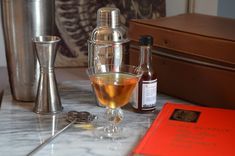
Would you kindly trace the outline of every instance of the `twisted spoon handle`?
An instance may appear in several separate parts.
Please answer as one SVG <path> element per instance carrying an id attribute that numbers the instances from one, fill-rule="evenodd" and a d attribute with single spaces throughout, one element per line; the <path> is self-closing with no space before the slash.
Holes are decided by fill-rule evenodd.
<path id="1" fill-rule="evenodd" d="M 72 121 L 62 129 L 57 132 L 53 135 L 47 139 L 42 143 L 39 145 L 29 153 L 28 152 L 27 156 L 32 156 L 33 155 L 38 151 L 49 143 L 55 138 L 70 127 L 71 126 L 78 120 L 76 118 Z"/>

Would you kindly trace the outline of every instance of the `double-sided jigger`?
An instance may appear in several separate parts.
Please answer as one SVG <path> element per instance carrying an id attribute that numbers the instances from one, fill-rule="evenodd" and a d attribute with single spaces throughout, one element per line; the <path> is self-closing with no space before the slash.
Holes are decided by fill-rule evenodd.
<path id="1" fill-rule="evenodd" d="M 54 71 L 54 63 L 56 55 L 58 44 L 60 40 L 60 38 L 56 36 L 39 36 L 34 38 L 33 39 L 33 44 L 39 61 L 40 67 L 40 75 L 37 93 L 35 104 L 34 108 L 33 109 L 34 112 L 40 114 L 54 114 L 58 113 L 62 111 L 62 107 L 57 87 L 57 84 Z"/>

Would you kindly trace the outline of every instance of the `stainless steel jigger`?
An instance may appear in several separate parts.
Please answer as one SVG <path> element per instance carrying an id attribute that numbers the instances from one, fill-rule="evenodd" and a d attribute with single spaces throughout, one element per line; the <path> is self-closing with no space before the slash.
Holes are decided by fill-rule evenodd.
<path id="1" fill-rule="evenodd" d="M 55 80 L 54 67 L 54 62 L 56 55 L 58 42 L 60 41 L 60 38 L 56 36 L 39 36 L 34 38 L 33 39 L 34 46 L 39 61 L 40 67 L 40 76 L 37 93 L 35 104 L 34 108 L 33 109 L 34 112 L 40 114 L 53 114 L 58 113 L 62 111 L 62 107 L 60 99 L 58 92 L 56 78 Z"/>

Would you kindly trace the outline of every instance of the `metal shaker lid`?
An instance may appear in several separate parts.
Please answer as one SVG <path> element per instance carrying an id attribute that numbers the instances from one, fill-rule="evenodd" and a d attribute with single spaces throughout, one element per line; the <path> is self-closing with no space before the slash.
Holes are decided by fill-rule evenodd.
<path id="1" fill-rule="evenodd" d="M 119 26 L 119 20 L 120 12 L 118 8 L 107 7 L 103 7 L 103 8 L 98 9 L 97 14 L 97 24 L 98 28 L 100 26 L 107 26 L 113 28 L 115 28 Z"/>
<path id="2" fill-rule="evenodd" d="M 121 44 L 129 41 L 129 39 L 127 37 L 127 28 L 123 25 L 120 24 L 120 11 L 118 8 L 110 7 L 103 7 L 97 10 L 97 26 L 92 32 L 90 35 L 89 43 L 90 42 L 97 44 L 98 43 L 103 44 Z"/>

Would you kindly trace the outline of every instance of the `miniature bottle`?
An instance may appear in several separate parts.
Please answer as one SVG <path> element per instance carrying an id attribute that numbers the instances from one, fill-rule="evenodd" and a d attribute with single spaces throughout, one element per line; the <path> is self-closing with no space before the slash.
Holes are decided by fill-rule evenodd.
<path id="1" fill-rule="evenodd" d="M 133 94 L 133 98 L 132 105 L 134 109 L 138 112 L 142 113 L 151 111 L 155 110 L 156 106 L 157 98 L 157 77 L 155 73 L 154 72 L 152 65 L 152 54 L 151 49 L 153 44 L 153 40 L 152 36 L 146 35 L 142 36 L 139 40 L 140 46 L 140 62 L 139 66 L 144 70 L 144 72 L 140 80 L 138 85 L 135 90 Z"/>

